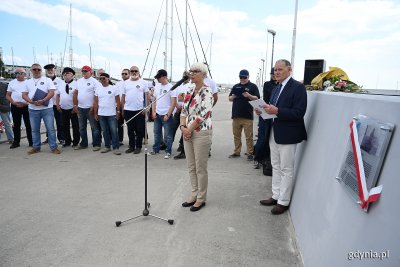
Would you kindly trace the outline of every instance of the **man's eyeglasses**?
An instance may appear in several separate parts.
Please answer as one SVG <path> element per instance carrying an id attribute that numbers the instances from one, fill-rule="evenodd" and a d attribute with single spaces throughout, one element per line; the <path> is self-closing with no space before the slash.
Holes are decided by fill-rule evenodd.
<path id="1" fill-rule="evenodd" d="M 121 75 L 128 75 L 130 73 L 121 73 Z"/>
<path id="2" fill-rule="evenodd" d="M 41 71 L 41 69 L 34 68 L 34 69 L 31 70 L 33 71 Z"/>
<path id="3" fill-rule="evenodd" d="M 82 70 L 82 74 L 83 73 L 89 72 L 86 70 Z"/>
<path id="4" fill-rule="evenodd" d="M 239 76 L 240 79 L 247 79 L 249 77 L 245 76 Z"/>
<path id="5" fill-rule="evenodd" d="M 24 75 L 26 73 L 24 72 L 15 72 L 15 75 Z"/>
<path id="6" fill-rule="evenodd" d="M 131 73 L 140 72 L 137 70 L 130 70 Z"/>
<path id="7" fill-rule="evenodd" d="M 107 79 L 104 77 L 101 77 L 98 79 L 102 81 L 105 80 Z"/>

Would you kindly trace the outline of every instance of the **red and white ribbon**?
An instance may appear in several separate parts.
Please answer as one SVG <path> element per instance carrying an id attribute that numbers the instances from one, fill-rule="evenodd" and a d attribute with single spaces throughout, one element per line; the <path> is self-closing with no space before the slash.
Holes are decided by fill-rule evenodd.
<path id="1" fill-rule="evenodd" d="M 354 118 L 350 124 L 351 135 L 350 133 L 354 158 L 355 167 L 357 176 L 359 197 L 361 204 L 361 208 L 365 210 L 367 209 L 369 203 L 374 202 L 378 199 L 381 193 L 383 186 L 381 185 L 373 188 L 368 192 L 363 164 L 360 147 L 358 136 L 357 124 Z"/>

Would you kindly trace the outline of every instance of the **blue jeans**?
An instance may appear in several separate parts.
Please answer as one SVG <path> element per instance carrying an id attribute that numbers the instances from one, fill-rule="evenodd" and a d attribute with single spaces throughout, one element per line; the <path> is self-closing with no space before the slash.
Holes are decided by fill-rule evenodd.
<path id="1" fill-rule="evenodd" d="M 56 138 L 56 134 L 54 124 L 54 113 L 52 108 L 46 108 L 48 109 L 37 110 L 29 109 L 30 122 L 32 131 L 33 148 L 40 149 L 41 145 L 41 136 L 40 132 L 41 124 L 41 120 L 43 119 L 48 136 L 48 143 L 51 150 L 57 148 Z"/>
<path id="2" fill-rule="evenodd" d="M 79 128 L 81 139 L 80 147 L 88 147 L 87 125 L 87 121 L 88 119 L 91 127 L 92 135 L 92 143 L 93 147 L 97 146 L 101 146 L 101 136 L 99 122 L 95 120 L 94 115 L 89 112 L 91 108 L 79 108 Z"/>
<path id="3" fill-rule="evenodd" d="M 14 137 L 13 130 L 11 126 L 9 114 L 9 112 L 0 112 L 0 115 L 2 120 L 4 124 L 6 134 L 8 141 L 14 141 Z"/>
<path id="4" fill-rule="evenodd" d="M 101 128 L 103 132 L 103 136 L 106 148 L 110 148 L 110 134 L 111 132 L 112 145 L 113 149 L 119 149 L 119 142 L 117 126 L 117 121 L 115 116 L 99 116 L 99 117 Z"/>
<path id="5" fill-rule="evenodd" d="M 164 122 L 163 117 L 164 119 L 164 115 L 161 115 L 157 114 L 155 119 L 154 122 L 154 136 L 155 142 L 153 146 L 153 151 L 157 153 L 160 151 L 162 128 L 163 126 L 167 137 L 164 141 L 165 142 L 167 147 L 165 151 L 171 154 L 173 141 L 173 119 L 171 115 L 167 121 L 168 122 Z"/>

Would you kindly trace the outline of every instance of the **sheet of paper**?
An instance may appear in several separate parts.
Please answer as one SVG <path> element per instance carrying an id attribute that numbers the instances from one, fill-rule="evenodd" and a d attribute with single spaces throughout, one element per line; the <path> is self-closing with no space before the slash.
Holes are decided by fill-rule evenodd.
<path id="1" fill-rule="evenodd" d="M 264 110 L 263 106 L 267 105 L 263 99 L 256 99 L 258 100 L 249 101 L 249 103 L 254 107 L 252 108 L 257 109 L 262 112 L 260 116 L 264 119 L 269 119 L 278 117 L 275 115 L 269 114 Z"/>

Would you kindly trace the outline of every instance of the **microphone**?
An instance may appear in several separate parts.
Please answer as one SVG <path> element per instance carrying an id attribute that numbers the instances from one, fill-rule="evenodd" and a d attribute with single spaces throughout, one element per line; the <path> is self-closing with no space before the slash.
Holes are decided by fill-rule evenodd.
<path id="1" fill-rule="evenodd" d="M 183 78 L 177 82 L 171 87 L 170 91 L 172 91 L 181 85 L 184 81 L 188 79 L 189 77 L 185 75 L 186 76 L 181 77 Z"/>

